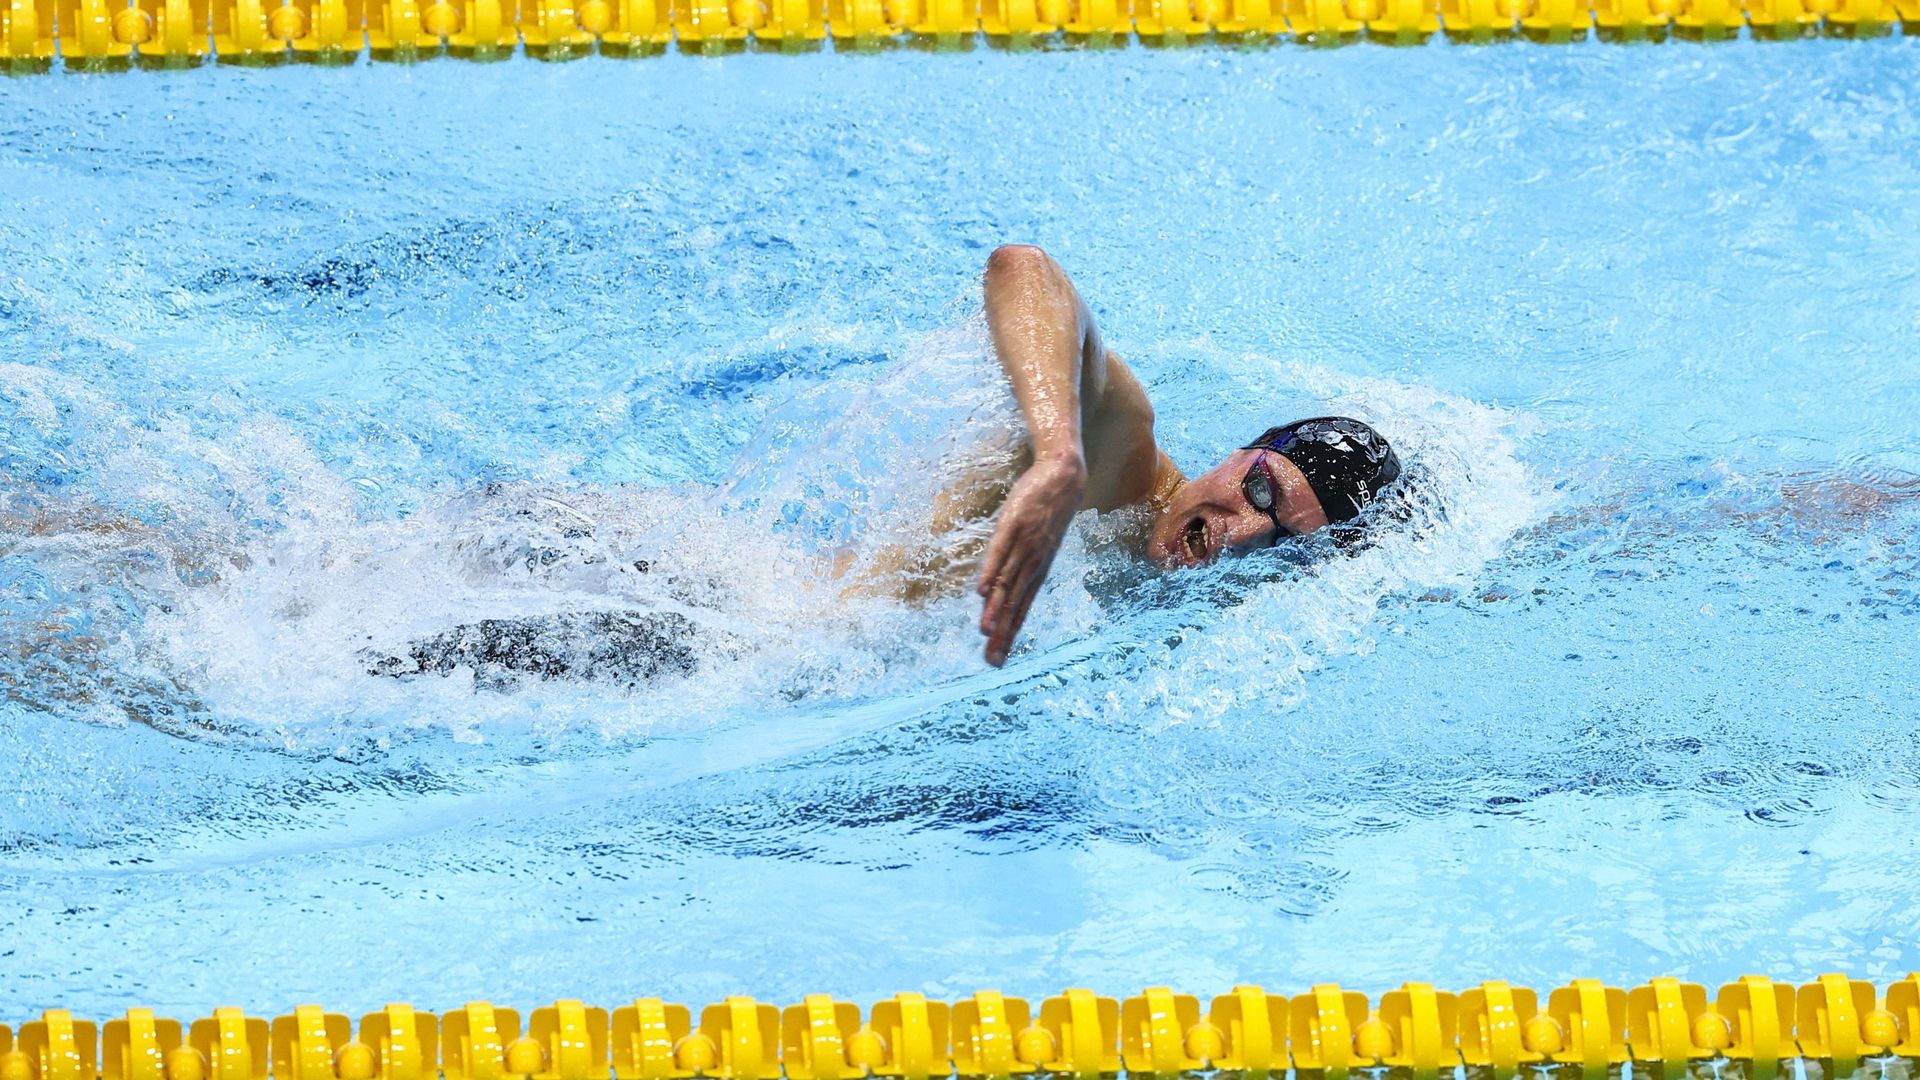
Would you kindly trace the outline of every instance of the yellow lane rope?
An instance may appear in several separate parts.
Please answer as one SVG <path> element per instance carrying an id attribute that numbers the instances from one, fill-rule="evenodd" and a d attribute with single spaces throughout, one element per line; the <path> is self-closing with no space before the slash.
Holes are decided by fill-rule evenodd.
<path id="1" fill-rule="evenodd" d="M 1245 42 L 1290 37 L 1322 44 L 1364 39 L 1411 45 L 1441 33 L 1460 40 L 1489 41 L 1520 35 L 1552 43 L 1596 35 L 1609 40 L 1731 37 L 1744 27 L 1755 37 L 1790 38 L 1820 34 L 1870 37 L 1904 25 L 1906 34 L 1920 33 L 1920 0 L 0 0 L 0 70 L 20 72 L 47 68 L 58 54 L 70 68 L 95 69 L 135 66 L 184 67 L 212 60 L 258 66 L 293 60 L 344 63 L 368 52 L 376 60 L 419 59 L 443 52 L 481 60 L 510 55 L 520 43 L 534 56 L 557 60 L 594 52 L 623 55 L 655 53 L 677 42 L 684 51 L 716 54 L 752 45 L 804 52 L 829 38 L 854 50 L 910 40 L 958 49 L 980 36 L 1016 48 L 1060 38 L 1098 45 L 1139 41 L 1169 45 L 1214 38 Z"/>
<path id="2" fill-rule="evenodd" d="M 1122 1000 L 1075 988 L 1038 1004 L 986 990 L 951 1004 L 904 992 L 867 1009 L 821 994 L 783 1008 L 738 996 L 698 1010 L 646 997 L 612 1009 L 565 1000 L 529 1013 L 481 1002 L 436 1015 L 395 1003 L 358 1021 L 308 1004 L 271 1020 L 228 1007 L 186 1024 L 139 1008 L 99 1025 L 54 1008 L 14 1032 L 0 1024 L 0 1080 L 577 1080 L 825 1080 L 1135 1076 L 1176 1077 L 1212 1069 L 1248 1079 L 1348 1080 L 1355 1072 L 1404 1080 L 1434 1080 L 1442 1074 L 1504 1080 L 1526 1073 L 1603 1080 L 1624 1071 L 1665 1080 L 1727 1076 L 1773 1080 L 1811 1062 L 1825 1079 L 1910 1076 L 1920 1064 L 1920 974 L 1884 987 L 1832 973 L 1799 987 L 1752 975 L 1721 987 L 1711 1001 L 1701 985 L 1661 977 L 1629 990 L 1580 979 L 1546 994 L 1493 981 L 1456 993 L 1410 982 L 1376 1000 L 1329 983 L 1289 996 L 1243 985 L 1210 1001 L 1158 987 Z"/>

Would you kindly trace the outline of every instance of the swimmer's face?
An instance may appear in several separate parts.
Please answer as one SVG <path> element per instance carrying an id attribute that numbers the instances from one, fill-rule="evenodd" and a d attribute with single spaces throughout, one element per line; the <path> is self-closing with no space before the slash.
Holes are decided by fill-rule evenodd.
<path id="1" fill-rule="evenodd" d="M 1287 535 L 1307 534 L 1328 524 L 1327 516 L 1305 475 L 1287 458 L 1270 450 L 1246 449 L 1229 456 L 1222 464 L 1184 485 L 1150 528 L 1146 552 L 1153 561 L 1170 568 L 1204 565 L 1232 549 L 1270 546 L 1278 530 Z M 1270 512 L 1255 505 L 1263 483 L 1269 484 L 1273 496 Z"/>

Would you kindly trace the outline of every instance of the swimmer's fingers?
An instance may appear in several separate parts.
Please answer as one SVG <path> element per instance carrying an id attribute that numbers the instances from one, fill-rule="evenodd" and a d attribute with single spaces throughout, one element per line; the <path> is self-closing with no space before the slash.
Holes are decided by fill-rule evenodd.
<path id="1" fill-rule="evenodd" d="M 1011 535 L 1018 529 L 1013 521 L 1005 521 L 997 532 L 983 567 L 977 590 L 985 599 L 979 623 L 980 632 L 992 639 L 1003 636 L 1003 620 L 1009 609 L 1009 603 L 1024 578 L 1022 554 L 1026 546 L 1013 540 Z M 991 639 L 988 651 L 990 662 L 994 662 Z"/>
<path id="2" fill-rule="evenodd" d="M 997 587 L 989 601 L 990 617 L 983 621 L 982 632 L 988 637 L 983 654 L 990 665 L 997 667 L 1004 664 L 1019 626 L 1019 620 L 1015 617 L 1014 595 L 1008 587 Z"/>
<path id="3" fill-rule="evenodd" d="M 1005 506 L 983 557 L 981 570 L 976 585 L 977 594 L 987 599 L 981 620 L 981 633 L 990 633 L 989 627 L 1007 588 L 1019 575 L 1033 545 L 1041 540 L 1034 534 L 1039 531 L 1031 516 L 1026 500 L 1015 497 Z"/>
<path id="4" fill-rule="evenodd" d="M 986 660 L 996 666 L 1002 664 L 1048 571 L 1081 500 L 1085 485 L 1084 469 L 1074 461 L 1037 462 L 1024 473 L 1001 508 L 999 520 L 985 556 L 976 589 L 986 600 L 980 621 L 980 631 L 988 637 Z"/>
<path id="5" fill-rule="evenodd" d="M 1051 562 L 1049 557 L 1036 567 L 1029 567 L 1003 591 L 996 591 L 998 605 L 986 648 L 986 660 L 996 667 L 1004 663 L 1013 642 L 1024 622 L 1045 578 Z"/>
<path id="6" fill-rule="evenodd" d="M 1046 543 L 1041 534 L 1045 524 L 1031 520 L 1031 512 L 1025 504 L 1010 501 L 1005 508 L 984 555 L 976 589 L 979 595 L 990 598 L 996 586 L 1012 581 L 1020 572 L 1034 545 Z"/>
<path id="7" fill-rule="evenodd" d="M 1003 573 L 1009 547 L 1007 523 L 1004 519 L 992 536 L 983 556 L 981 569 L 976 584 L 976 594 L 989 599 L 995 586 Z M 983 633 L 986 625 L 986 616 L 983 611 L 982 623 Z"/>
<path id="8" fill-rule="evenodd" d="M 991 566 L 982 581 L 987 599 L 982 611 L 980 631 L 988 637 L 985 653 L 987 661 L 996 666 L 1003 663 L 1020 628 L 1049 571 L 1059 540 L 1046 526 L 1051 522 L 1034 522 L 1015 519 L 1003 523 L 1007 541 L 999 560 Z"/>
<path id="9" fill-rule="evenodd" d="M 1003 662 L 1017 627 L 1007 625 L 1012 602 L 1023 579 L 1022 562 L 1019 556 L 1023 546 L 1008 539 L 1014 523 L 1007 521 L 996 531 L 995 544 L 1001 550 L 991 554 L 983 568 L 979 590 L 985 598 L 979 624 L 979 631 L 989 639 L 984 652 L 987 661 L 997 667 Z"/>

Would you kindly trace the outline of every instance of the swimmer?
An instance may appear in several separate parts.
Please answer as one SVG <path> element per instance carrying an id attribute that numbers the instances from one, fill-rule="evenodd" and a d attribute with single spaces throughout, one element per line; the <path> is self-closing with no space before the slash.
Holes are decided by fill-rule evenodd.
<path id="1" fill-rule="evenodd" d="M 1010 244 L 993 252 L 984 271 L 984 315 L 993 350 L 1025 422 L 1024 448 L 933 499 L 926 530 L 914 543 L 837 559 L 824 576 L 843 592 L 886 593 L 905 601 L 963 593 L 970 582 L 984 602 L 979 621 L 987 663 L 1003 665 L 1077 513 L 1140 509 L 1119 532 L 1133 551 L 1166 568 L 1189 567 L 1325 529 L 1342 543 L 1363 528 L 1362 511 L 1399 476 L 1400 465 L 1386 439 L 1360 420 L 1324 416 L 1269 428 L 1202 475 L 1189 479 L 1155 441 L 1154 410 L 1139 380 L 1105 345 L 1085 302 L 1058 263 L 1037 247 Z M 508 690 L 519 680 L 579 679 L 631 686 L 697 673 L 703 655 L 738 655 L 749 644 L 698 619 L 697 603 L 675 594 L 684 570 L 657 572 L 673 608 L 626 608 L 475 619 L 400 642 L 371 627 L 356 657 L 369 675 L 405 680 L 470 671 L 478 685 Z M 42 521 L 10 520 L 7 500 L 0 500 L 0 551 L 37 534 L 55 534 L 71 545 L 125 547 L 139 562 L 125 576 L 138 577 L 157 555 L 183 579 L 208 585 L 250 564 L 246 549 L 228 549 L 219 530 L 181 545 L 168 529 L 73 506 Z M 583 537 L 579 551 L 529 551 L 513 559 L 529 566 L 576 561 L 583 577 L 652 573 L 645 560 L 621 562 L 591 536 L 600 515 L 574 511 L 559 497 L 499 496 L 532 519 L 556 518 L 540 531 L 553 537 Z M 68 643 L 71 649 L 29 648 L 48 655 L 91 651 L 84 638 L 51 626 L 35 638 Z M 15 498 L 12 509 L 25 513 L 39 504 Z M 77 657 L 67 668 L 78 673 L 89 666 Z"/>
<path id="2" fill-rule="evenodd" d="M 1332 526 L 1349 536 L 1361 511 L 1399 477 L 1400 465 L 1388 441 L 1365 422 L 1341 417 L 1319 417 L 1270 428 L 1205 473 L 1189 479 L 1154 440 L 1154 410 L 1141 384 L 1120 358 L 1106 349 L 1088 307 L 1058 263 L 1036 246 L 1006 245 L 991 253 L 985 272 L 985 309 L 993 346 L 1026 422 L 1030 452 L 1023 470 L 1005 493 L 973 587 L 985 602 L 979 623 L 988 664 L 1003 665 L 1075 514 L 1084 509 L 1107 512 L 1131 506 L 1147 508 L 1153 516 L 1140 545 L 1146 558 L 1168 568 L 1199 566 L 1230 552 L 1273 545 Z M 971 515 L 948 506 L 940 516 L 951 522 Z M 986 509 L 976 494 L 972 510 Z"/>
<path id="3" fill-rule="evenodd" d="M 1189 479 L 1154 440 L 1154 410 L 1138 378 L 1104 345 L 1087 306 L 1061 267 L 1039 247 L 1008 244 L 991 255 L 984 274 L 985 316 L 993 348 L 1026 424 L 1026 445 L 1006 473 L 980 472 L 935 499 L 924 543 L 886 548 L 854 574 L 852 552 L 842 556 L 831 570 L 850 594 L 887 594 L 910 603 L 961 591 L 968 577 L 985 603 L 979 623 L 988 664 L 1003 665 L 1074 517 L 1086 508 L 1102 513 L 1138 506 L 1151 512 L 1150 524 L 1132 545 L 1145 557 L 1169 569 L 1203 565 L 1227 553 L 1265 547 L 1332 527 L 1336 543 L 1358 536 L 1358 516 L 1401 472 L 1388 440 L 1360 420 L 1323 416 L 1270 428 L 1201 476 Z M 696 663 L 687 643 L 698 629 L 680 616 L 625 612 L 486 620 L 458 627 L 395 652 L 363 651 L 371 674 L 402 677 L 469 669 L 486 682 L 508 685 L 514 677 L 608 679 L 633 686 L 663 673 L 690 674 Z M 989 536 L 968 526 L 994 519 Z"/>

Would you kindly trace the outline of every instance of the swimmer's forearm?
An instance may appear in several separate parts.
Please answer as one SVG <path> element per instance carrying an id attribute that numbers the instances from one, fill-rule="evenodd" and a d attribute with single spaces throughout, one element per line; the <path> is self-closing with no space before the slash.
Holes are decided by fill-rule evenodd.
<path id="1" fill-rule="evenodd" d="M 1040 248 L 1011 244 L 997 249 L 989 259 L 985 276 L 985 309 L 996 353 L 1026 420 L 1035 460 L 1061 464 L 1083 475 L 1087 467 L 1082 437 L 1083 385 L 1088 382 L 1087 357 L 1099 357 L 1097 335 L 1087 308 L 1063 270 Z"/>

